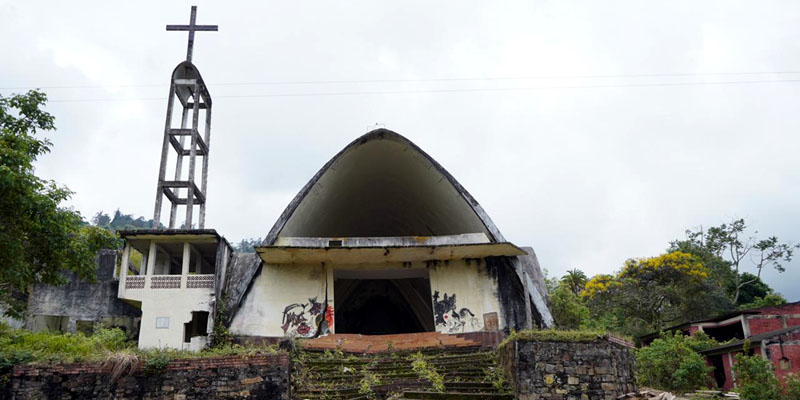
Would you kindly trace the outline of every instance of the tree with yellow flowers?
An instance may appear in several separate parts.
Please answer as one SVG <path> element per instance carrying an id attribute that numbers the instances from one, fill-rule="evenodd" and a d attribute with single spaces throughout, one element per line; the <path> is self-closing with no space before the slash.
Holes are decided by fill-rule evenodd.
<path id="1" fill-rule="evenodd" d="M 587 283 L 581 295 L 595 315 L 602 314 L 615 314 L 620 320 L 622 333 L 637 335 L 660 329 L 670 324 L 681 322 L 699 310 L 691 309 L 697 307 L 691 299 L 701 297 L 710 273 L 697 257 L 683 252 L 673 252 L 650 258 L 628 260 L 616 275 L 597 275 Z"/>

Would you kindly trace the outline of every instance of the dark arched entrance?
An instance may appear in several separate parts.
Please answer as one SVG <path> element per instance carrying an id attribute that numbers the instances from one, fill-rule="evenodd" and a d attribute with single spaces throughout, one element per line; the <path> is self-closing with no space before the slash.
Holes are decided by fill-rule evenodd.
<path id="1" fill-rule="evenodd" d="M 335 333 L 355 333 L 372 335 L 426 332 L 434 330 L 434 321 L 431 303 L 429 279 L 420 277 L 392 279 L 353 279 L 339 277 L 334 280 Z"/>

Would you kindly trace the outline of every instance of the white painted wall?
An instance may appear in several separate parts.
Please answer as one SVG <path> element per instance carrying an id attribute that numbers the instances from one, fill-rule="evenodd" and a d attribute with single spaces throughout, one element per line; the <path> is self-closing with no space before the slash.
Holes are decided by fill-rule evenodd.
<path id="1" fill-rule="evenodd" d="M 200 350 L 205 344 L 208 338 L 196 339 L 189 343 L 184 343 L 184 323 L 192 321 L 192 311 L 204 311 L 209 313 L 206 331 L 211 333 L 213 325 L 214 288 L 187 288 L 189 264 L 188 254 L 190 247 L 185 245 L 184 251 L 182 276 L 180 275 L 180 288 L 163 288 L 155 289 L 151 287 L 151 278 L 162 276 L 149 274 L 136 276 L 146 279 L 144 288 L 126 288 L 126 281 L 129 277 L 127 269 L 122 268 L 118 295 L 120 299 L 140 302 L 142 313 L 138 345 L 140 349 L 152 348 L 166 348 Z M 155 272 L 160 270 L 155 255 L 155 247 L 151 245 L 149 269 Z M 122 264 L 126 266 L 131 249 L 130 243 L 126 245 L 123 251 Z M 157 327 L 158 318 L 167 318 L 169 323 L 167 327 Z M 165 268 L 161 266 L 161 272 L 165 272 Z"/>
<path id="2" fill-rule="evenodd" d="M 209 312 L 207 331 L 211 332 L 213 325 L 213 291 L 208 289 L 158 289 L 147 291 L 147 295 L 142 299 L 142 315 L 138 347 L 142 349 L 149 348 L 167 348 L 199 350 L 201 348 L 191 348 L 189 343 L 183 343 L 184 324 L 192 320 L 192 311 L 205 311 Z M 160 317 L 169 318 L 169 325 L 167 329 L 156 328 L 156 320 Z"/>
<path id="3" fill-rule="evenodd" d="M 230 329 L 233 334 L 252 336 L 312 336 L 316 327 L 310 309 L 310 299 L 316 298 L 317 302 L 324 303 L 326 277 L 329 283 L 328 294 L 329 305 L 333 306 L 333 283 L 332 268 L 320 265 L 304 265 L 292 264 L 270 265 L 265 264 L 263 268 L 233 319 Z M 306 324 L 312 331 L 298 330 L 301 324 L 288 324 L 284 333 L 284 312 L 290 307 L 287 313 L 300 314 L 307 320 Z"/>
<path id="4" fill-rule="evenodd" d="M 456 294 L 454 309 L 448 310 L 448 323 L 436 327 L 437 331 L 448 333 L 462 333 L 482 330 L 484 326 L 484 313 L 496 312 L 500 321 L 500 328 L 503 328 L 496 283 L 486 272 L 485 264 L 474 261 L 455 260 L 447 263 L 441 262 L 429 268 L 423 263 L 402 264 L 394 263 L 373 264 L 323 265 L 284 264 L 278 265 L 265 264 L 234 318 L 230 330 L 236 335 L 277 337 L 284 336 L 313 336 L 316 325 L 313 318 L 320 314 L 310 312 L 311 305 L 309 299 L 316 297 L 316 302 L 323 303 L 325 299 L 326 279 L 328 283 L 327 295 L 329 307 L 334 305 L 333 271 L 395 270 L 399 272 L 410 269 L 429 269 L 431 293 L 439 292 L 439 301 L 443 301 L 445 292 L 449 297 Z M 288 326 L 285 332 L 281 325 L 285 325 L 284 315 L 288 307 L 292 307 L 286 314 L 301 314 L 310 330 L 302 334 L 294 327 Z"/>

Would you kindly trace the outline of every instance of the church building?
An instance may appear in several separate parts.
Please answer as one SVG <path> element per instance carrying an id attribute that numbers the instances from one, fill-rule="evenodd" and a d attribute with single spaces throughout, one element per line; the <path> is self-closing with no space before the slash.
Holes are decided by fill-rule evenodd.
<path id="1" fill-rule="evenodd" d="M 237 337 L 275 340 L 287 337 L 312 338 L 332 334 L 374 335 L 431 332 L 458 334 L 551 327 L 552 319 L 546 305 L 544 280 L 533 248 L 518 246 L 506 240 L 479 203 L 439 163 L 401 134 L 381 128 L 358 137 L 323 166 L 300 191 L 275 222 L 255 254 L 237 253 L 217 231 L 205 227 L 208 167 L 211 150 L 211 94 L 192 58 L 195 31 L 216 31 L 216 25 L 196 25 L 194 6 L 189 25 L 168 25 L 166 29 L 189 31 L 188 57 L 174 69 L 171 79 L 152 229 L 119 232 L 124 240 L 117 297 L 140 311 L 138 347 L 199 349 L 213 342 L 214 326 L 223 327 Z M 162 224 L 162 211 L 170 216 Z"/>

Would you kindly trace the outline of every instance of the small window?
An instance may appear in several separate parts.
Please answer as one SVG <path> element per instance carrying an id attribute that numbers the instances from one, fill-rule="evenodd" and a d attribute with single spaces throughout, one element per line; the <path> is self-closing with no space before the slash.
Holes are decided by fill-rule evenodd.
<path id="1" fill-rule="evenodd" d="M 170 318 L 168 317 L 158 317 L 157 316 L 155 325 L 156 329 L 169 329 L 170 322 Z"/>
<path id="2" fill-rule="evenodd" d="M 791 362 L 788 358 L 784 357 L 782 357 L 779 361 L 779 366 L 780 370 L 784 371 L 788 371 L 791 370 Z"/>

